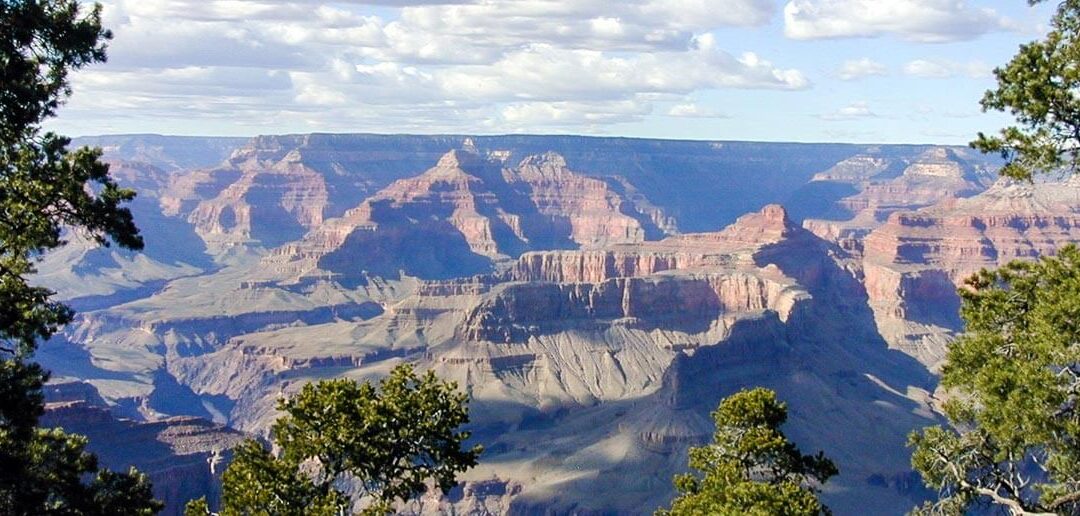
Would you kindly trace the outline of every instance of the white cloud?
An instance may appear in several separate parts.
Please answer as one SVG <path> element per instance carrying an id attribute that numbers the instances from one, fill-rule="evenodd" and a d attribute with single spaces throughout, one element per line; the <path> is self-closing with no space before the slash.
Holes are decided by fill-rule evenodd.
<path id="1" fill-rule="evenodd" d="M 837 75 L 841 80 L 850 81 L 872 76 L 884 76 L 888 74 L 888 70 L 884 65 L 869 58 L 863 58 L 856 60 L 851 60 L 845 61 L 837 71 Z"/>
<path id="2" fill-rule="evenodd" d="M 753 26 L 765 24 L 774 16 L 775 4 L 769 0 L 727 0 L 720 6 L 713 0 L 650 0 L 640 8 L 641 14 L 648 18 L 659 18 L 668 19 L 686 28 L 713 28 L 723 26 Z"/>
<path id="3" fill-rule="evenodd" d="M 576 49 L 636 51 L 662 49 L 685 49 L 694 36 L 721 27 L 762 25 L 774 16 L 775 6 L 773 0 L 726 0 L 720 9 L 713 0 L 622 0 L 618 2 L 599 0 L 558 1 L 554 0 L 489 0 L 482 2 L 453 5 L 429 5 L 404 8 L 396 29 L 402 33 L 438 34 L 465 44 L 494 49 L 512 48 L 522 44 L 547 44 Z"/>
<path id="4" fill-rule="evenodd" d="M 372 11 L 371 2 L 296 0 L 103 0 L 106 26 L 114 31 L 107 65 L 92 67 L 75 75 L 75 94 L 62 114 L 66 117 L 146 119 L 153 122 L 201 117 L 250 127 L 308 124 L 314 129 L 358 130 L 370 123 L 375 129 L 466 130 L 482 125 L 508 131 L 531 124 L 572 128 L 575 123 L 594 128 L 668 113 L 667 107 L 698 92 L 725 89 L 799 90 L 811 83 L 798 69 L 777 65 L 755 52 L 731 53 L 710 34 L 716 28 L 759 26 L 776 18 L 776 0 L 727 0 L 720 9 L 713 0 L 483 0 L 381 0 L 373 3 L 390 7 Z M 704 107 L 697 114 L 686 109 L 671 116 L 716 116 Z M 653 104 L 665 106 L 654 114 Z"/>
<path id="5" fill-rule="evenodd" d="M 710 36 L 701 37 L 691 52 L 638 54 L 630 57 L 614 57 L 598 51 L 561 49 L 548 44 L 533 45 L 508 55 L 494 65 L 461 67 L 437 74 L 437 79 L 446 95 L 497 100 L 530 99 L 543 100 L 612 99 L 639 93 L 687 93 L 698 89 L 729 88 L 801 89 L 810 83 L 799 71 L 780 69 L 751 53 L 736 58 L 718 49 Z"/>
<path id="6" fill-rule="evenodd" d="M 908 62 L 903 69 L 906 75 L 923 78 L 944 79 L 960 76 L 964 76 L 977 79 L 990 77 L 992 73 L 992 68 L 981 61 L 974 61 L 963 63 L 947 60 L 931 60 L 919 59 Z"/>
<path id="7" fill-rule="evenodd" d="M 967 0 L 790 0 L 784 7 L 785 35 L 795 39 L 809 39 L 851 37 L 875 37 L 891 34 L 906 40 L 922 42 L 943 42 L 973 39 L 988 32 L 1009 29 L 1013 24 L 992 9 L 972 6 Z"/>
<path id="8" fill-rule="evenodd" d="M 531 102 L 515 103 L 504 106 L 499 113 L 500 123 L 491 122 L 490 125 L 520 129 L 532 126 L 558 126 L 569 127 L 583 125 L 605 125 L 638 121 L 653 111 L 649 104 L 633 100 L 609 102 Z"/>
<path id="9" fill-rule="evenodd" d="M 832 113 L 819 115 L 819 118 L 830 121 L 843 121 L 867 118 L 876 118 L 880 116 L 872 111 L 867 102 L 863 101 L 857 101 L 847 106 L 843 107 Z"/>
<path id="10" fill-rule="evenodd" d="M 680 118 L 728 118 L 728 116 L 711 109 L 703 107 L 696 103 L 691 102 L 673 105 L 667 112 L 668 116 Z"/>

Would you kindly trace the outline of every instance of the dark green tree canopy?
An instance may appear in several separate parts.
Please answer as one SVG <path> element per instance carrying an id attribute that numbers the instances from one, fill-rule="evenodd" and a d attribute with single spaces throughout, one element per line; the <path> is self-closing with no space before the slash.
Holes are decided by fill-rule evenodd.
<path id="1" fill-rule="evenodd" d="M 54 292 L 29 284 L 37 255 L 63 245 L 63 231 L 79 231 L 105 245 L 111 241 L 135 250 L 143 245 L 130 213 L 122 204 L 135 196 L 133 192 L 120 188 L 109 176 L 98 150 L 67 151 L 68 138 L 39 131 L 42 121 L 51 116 L 69 94 L 68 73 L 105 58 L 105 41 L 111 36 L 101 26 L 99 4 L 86 11 L 76 0 L 0 0 L 0 514 L 140 515 L 157 513 L 162 506 L 153 499 L 146 477 L 135 471 L 117 473 L 98 469 L 95 457 L 85 451 L 86 439 L 36 427 L 43 405 L 41 390 L 48 373 L 30 361 L 38 341 L 50 337 L 72 318 L 71 309 L 50 299 Z"/>
<path id="2" fill-rule="evenodd" d="M 1076 94 L 1080 88 L 1080 0 L 1062 0 L 1051 22 L 1052 29 L 1045 39 L 1024 45 L 1008 64 L 994 70 L 998 86 L 986 93 L 981 102 L 983 109 L 1010 112 L 1019 124 L 1001 130 L 997 135 L 979 134 L 972 146 L 982 151 L 1000 154 L 1007 161 L 1001 173 L 1009 177 L 1030 180 L 1034 174 L 1060 170 L 1075 171 L 1080 163 L 1080 98 Z M 1034 5 L 1042 0 L 1031 0 Z"/>
<path id="3" fill-rule="evenodd" d="M 387 512 L 393 500 L 408 500 L 426 491 L 429 481 L 445 492 L 456 484 L 456 475 L 476 465 L 482 447 L 463 448 L 470 433 L 458 429 L 468 423 L 467 395 L 458 392 L 455 384 L 439 380 L 431 371 L 418 376 L 410 365 L 399 365 L 378 386 L 346 379 L 333 379 L 305 385 L 298 394 L 278 404 L 284 415 L 274 424 L 271 433 L 280 452 L 277 457 L 252 440 L 241 446 L 223 478 L 223 515 L 268 513 L 275 514 L 338 514 L 349 510 L 356 500 L 342 491 L 345 487 L 370 503 L 365 512 L 376 514 Z M 189 505 L 189 514 L 205 514 L 205 503 Z"/>
<path id="4" fill-rule="evenodd" d="M 10 354 L 22 356 L 32 353 L 37 339 L 48 338 L 72 317 L 69 308 L 50 300 L 52 291 L 28 285 L 26 278 L 34 272 L 33 257 L 63 244 L 62 230 L 81 231 L 104 245 L 111 240 L 130 249 L 141 249 L 143 244 L 128 209 L 120 206 L 134 197 L 134 192 L 119 187 L 108 175 L 108 166 L 100 161 L 100 151 L 88 149 L 67 152 L 68 139 L 51 133 L 40 134 L 40 122 L 51 116 L 70 92 L 68 73 L 89 64 L 105 61 L 105 41 L 111 36 L 101 25 L 99 4 L 86 11 L 76 0 L 0 0 L 0 201 L 0 346 Z"/>
<path id="5" fill-rule="evenodd" d="M 70 94 L 68 79 L 69 72 L 89 64 L 105 61 L 105 41 L 111 38 L 111 34 L 100 25 L 100 5 L 96 4 L 87 12 L 74 0 L 2 0 L 0 4 L 0 115 L 0 141 L 5 151 L 36 131 L 41 121 L 54 115 L 62 100 Z"/>
<path id="6" fill-rule="evenodd" d="M 990 505 L 1013 514 L 1080 514 L 1080 419 L 1077 412 L 1080 377 L 1080 250 L 1068 245 L 1055 257 L 1045 257 L 1036 263 L 1015 261 L 996 271 L 984 270 L 968 279 L 960 293 L 966 333 L 950 345 L 942 373 L 942 386 L 949 391 L 944 409 L 952 428 L 934 427 L 910 434 L 909 445 L 914 448 L 912 463 L 927 485 L 939 491 L 938 499 L 916 510 L 923 513 L 963 514 L 975 506 Z M 980 133 L 972 147 L 1001 154 L 1006 160 L 1002 175 L 1031 181 L 1034 174 L 1052 172 L 1075 174 L 1080 168 L 1080 17 L 1080 0 L 1062 0 L 1058 5 L 1046 38 L 1022 46 L 1009 64 L 995 70 L 998 87 L 986 93 L 981 103 L 985 110 L 1009 111 L 1019 122 L 992 137 Z"/>
<path id="7" fill-rule="evenodd" d="M 983 271 L 967 280 L 967 288 L 961 290 L 963 316 L 967 332 L 950 346 L 941 384 L 950 390 L 951 398 L 945 405 L 946 414 L 956 430 L 936 427 L 912 434 L 910 444 L 915 448 L 912 461 L 928 485 L 940 491 L 940 500 L 922 509 L 960 515 L 975 503 L 993 503 L 1015 514 L 1027 512 L 1067 514 L 1080 513 L 1080 415 L 1077 404 L 1080 399 L 1080 249 L 1069 245 L 1056 256 L 1033 262 L 1013 262 L 996 271 Z"/>
<path id="8" fill-rule="evenodd" d="M 829 514 L 828 509 L 818 500 L 816 487 L 838 473 L 836 466 L 820 452 L 815 455 L 803 455 L 795 445 L 789 441 L 780 429 L 787 417 L 786 404 L 778 401 L 775 392 L 762 388 L 741 391 L 725 399 L 712 415 L 717 427 L 711 445 L 690 449 L 690 466 L 700 473 L 680 475 L 675 478 L 675 485 L 679 493 L 669 509 L 657 511 L 658 515 L 808 515 Z"/>

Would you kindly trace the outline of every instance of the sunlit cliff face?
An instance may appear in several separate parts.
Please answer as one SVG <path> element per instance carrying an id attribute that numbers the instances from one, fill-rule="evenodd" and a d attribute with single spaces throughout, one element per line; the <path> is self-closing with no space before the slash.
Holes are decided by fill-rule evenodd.
<path id="1" fill-rule="evenodd" d="M 275 401 L 311 380 L 329 377 L 376 378 L 403 360 L 433 369 L 472 394 L 473 435 L 489 449 L 458 494 L 418 501 L 417 510 L 634 510 L 662 505 L 670 498 L 670 476 L 683 468 L 685 449 L 711 435 L 709 413 L 721 397 L 749 384 L 769 386 L 790 403 L 791 435 L 807 449 L 823 449 L 843 471 L 825 501 L 838 510 L 872 501 L 883 511 L 910 507 L 924 496 L 910 476 L 905 434 L 937 419 L 929 398 L 941 352 L 957 330 L 955 288 L 966 273 L 1010 259 L 1045 254 L 1074 239 L 1080 192 L 1072 183 L 1021 185 L 995 182 L 995 163 L 962 148 L 692 142 L 537 136 L 463 137 L 300 135 L 242 141 L 128 137 L 106 145 L 119 179 L 141 192 L 133 209 L 147 239 L 146 253 L 121 253 L 78 240 L 41 261 L 39 278 L 82 312 L 61 338 L 42 346 L 40 357 L 59 381 L 85 381 L 104 426 L 117 415 L 171 429 L 170 416 L 198 417 L 261 436 L 275 417 Z M 100 452 L 121 462 L 127 452 L 118 445 Z M 619 486 L 620 497 L 597 496 Z M 164 477 L 161 489 L 181 490 Z"/>

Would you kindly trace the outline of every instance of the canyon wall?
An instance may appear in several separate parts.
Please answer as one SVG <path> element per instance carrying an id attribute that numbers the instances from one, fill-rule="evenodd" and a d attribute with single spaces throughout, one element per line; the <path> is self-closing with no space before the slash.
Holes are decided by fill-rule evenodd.
<path id="1" fill-rule="evenodd" d="M 579 514 L 646 513 L 670 500 L 672 475 L 685 470 L 687 448 L 707 441 L 712 430 L 708 414 L 723 396 L 759 384 L 776 389 L 792 410 L 786 430 L 805 450 L 822 450 L 839 463 L 842 474 L 825 488 L 825 500 L 840 514 L 904 512 L 928 496 L 910 470 L 905 438 L 910 430 L 937 422 L 934 369 L 960 326 L 955 288 L 979 267 L 1047 255 L 1079 236 L 1080 190 L 1071 181 L 1025 185 L 997 182 L 995 160 L 956 147 L 772 144 L 543 136 L 400 136 L 315 134 L 259 137 L 249 140 L 88 139 L 104 146 L 121 182 L 141 192 L 135 215 L 154 251 L 119 255 L 81 241 L 44 258 L 38 279 L 82 309 L 76 321 L 38 353 L 58 381 L 86 381 L 97 394 L 90 411 L 84 402 L 53 407 L 72 425 L 85 421 L 147 443 L 170 431 L 217 435 L 220 423 L 252 436 L 266 436 L 278 400 L 313 380 L 332 377 L 376 379 L 404 361 L 454 380 L 471 395 L 472 433 L 489 451 L 447 496 L 428 495 L 402 510 Z M 172 510 L 207 479 L 182 457 L 180 487 L 161 476 Z"/>

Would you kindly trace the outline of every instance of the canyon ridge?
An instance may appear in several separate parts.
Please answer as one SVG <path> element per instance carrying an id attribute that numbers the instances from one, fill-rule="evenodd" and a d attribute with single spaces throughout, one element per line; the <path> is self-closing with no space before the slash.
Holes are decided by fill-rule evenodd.
<path id="1" fill-rule="evenodd" d="M 672 498 L 671 476 L 686 470 L 687 448 L 707 442 L 713 430 L 709 413 L 722 398 L 744 387 L 766 386 L 790 405 L 786 433 L 805 451 L 823 450 L 842 472 L 824 488 L 823 499 L 837 514 L 902 513 L 930 496 L 910 467 L 906 436 L 912 430 L 941 422 L 936 374 L 948 343 L 962 330 L 956 288 L 979 269 L 1050 254 L 1080 237 L 1080 182 L 1061 178 L 1020 184 L 998 178 L 999 161 L 966 148 L 925 145 L 861 145 L 686 141 L 564 136 L 437 136 L 312 134 L 237 139 L 140 135 L 87 137 L 74 144 L 101 146 L 118 182 L 139 192 L 131 207 L 148 245 L 141 254 L 100 247 L 72 232 L 67 246 L 41 257 L 35 281 L 80 312 L 63 333 L 42 345 L 37 356 L 53 374 L 44 423 L 90 435 L 90 446 L 110 468 L 135 465 L 149 473 L 168 514 L 178 514 L 189 498 L 207 495 L 213 500 L 231 448 L 245 436 L 265 436 L 275 416 L 275 402 L 310 381 L 334 377 L 375 380 L 402 361 L 433 370 L 470 393 L 473 440 L 486 447 L 479 464 L 445 497 L 429 494 L 403 510 L 479 514 L 649 514 Z"/>

